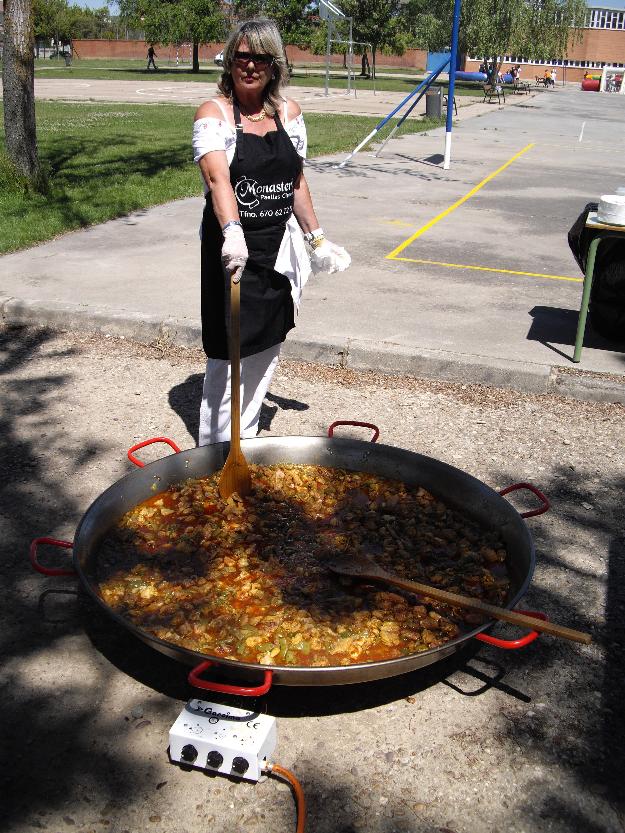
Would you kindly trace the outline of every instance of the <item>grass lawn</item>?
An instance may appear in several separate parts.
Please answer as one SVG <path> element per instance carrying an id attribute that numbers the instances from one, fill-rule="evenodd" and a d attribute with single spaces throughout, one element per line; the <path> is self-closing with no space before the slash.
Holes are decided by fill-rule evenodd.
<path id="1" fill-rule="evenodd" d="M 36 70 L 36 78 L 68 78 L 88 80 L 134 80 L 143 83 L 146 79 L 166 81 L 203 82 L 216 83 L 222 70 L 211 64 L 202 64 L 199 73 L 193 73 L 187 65 L 179 67 L 170 66 L 164 62 L 160 64 L 158 72 L 146 72 L 146 62 L 142 60 L 98 59 L 75 61 L 71 67 L 65 67 L 64 62 L 40 59 L 35 62 Z M 423 77 L 423 71 L 393 68 L 384 69 L 379 67 L 378 72 L 394 75 L 405 74 L 406 78 L 378 76 L 375 83 L 376 91 L 395 91 L 409 93 Z M 291 81 L 291 86 L 325 87 L 325 70 L 323 65 L 307 65 L 306 69 L 296 67 Z M 471 95 L 482 95 L 481 85 L 464 82 L 456 82 L 456 96 Z M 331 76 L 329 86 L 334 89 L 347 89 L 347 76 L 340 66 L 333 66 L 332 71 L 341 75 Z M 359 78 L 357 74 L 353 82 L 356 90 L 374 90 L 373 81 Z M 443 87 L 447 88 L 447 82 L 441 83 Z"/>
<path id="2" fill-rule="evenodd" d="M 36 101 L 39 156 L 49 172 L 50 188 L 48 195 L 26 193 L 11 181 L 3 151 L 4 135 L 0 129 L 0 254 L 22 248 L 53 238 L 62 233 L 118 217 L 135 210 L 202 193 L 200 176 L 191 156 L 191 126 L 195 108 L 175 105 L 91 104 Z M 379 118 L 308 113 L 309 157 L 351 151 L 379 122 Z M 401 129 L 402 133 L 417 132 L 436 126 L 432 121 L 407 120 Z M 390 122 L 378 135 L 382 140 L 397 122 Z"/>

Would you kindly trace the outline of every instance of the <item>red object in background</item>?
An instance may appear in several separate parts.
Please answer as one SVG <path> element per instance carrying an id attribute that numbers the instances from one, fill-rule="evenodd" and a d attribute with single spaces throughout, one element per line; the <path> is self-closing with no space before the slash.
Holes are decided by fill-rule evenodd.
<path id="1" fill-rule="evenodd" d="M 581 81 L 581 89 L 584 91 L 600 91 L 600 81 L 598 80 L 588 78 Z"/>

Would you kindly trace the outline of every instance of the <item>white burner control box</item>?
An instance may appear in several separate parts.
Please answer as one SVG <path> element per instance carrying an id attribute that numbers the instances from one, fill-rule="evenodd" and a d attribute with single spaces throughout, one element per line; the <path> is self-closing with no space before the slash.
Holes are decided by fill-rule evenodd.
<path id="1" fill-rule="evenodd" d="M 273 753 L 277 741 L 276 722 L 274 717 L 267 715 L 195 699 L 191 699 L 176 720 L 169 733 L 169 751 L 171 760 L 180 764 L 254 781 L 260 778 L 264 761 Z"/>

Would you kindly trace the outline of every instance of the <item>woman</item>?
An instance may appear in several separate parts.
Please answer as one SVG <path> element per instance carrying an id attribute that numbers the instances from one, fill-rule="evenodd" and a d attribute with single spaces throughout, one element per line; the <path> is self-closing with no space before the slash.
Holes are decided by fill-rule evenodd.
<path id="1" fill-rule="evenodd" d="M 194 156 L 205 181 L 206 201 L 202 224 L 202 342 L 208 357 L 200 413 L 199 446 L 230 439 L 230 368 L 228 359 L 229 279 L 241 280 L 241 327 L 242 437 L 256 436 L 261 406 L 278 361 L 281 344 L 294 324 L 294 308 L 299 302 L 302 287 L 311 271 L 341 271 L 351 264 L 347 252 L 324 239 L 302 170 L 307 145 L 305 128 L 299 105 L 282 97 L 279 90 L 288 83 L 288 70 L 283 44 L 274 22 L 262 18 L 241 23 L 230 36 L 223 53 L 223 74 L 218 86 L 221 95 L 200 105 L 195 117 L 193 138 Z"/>

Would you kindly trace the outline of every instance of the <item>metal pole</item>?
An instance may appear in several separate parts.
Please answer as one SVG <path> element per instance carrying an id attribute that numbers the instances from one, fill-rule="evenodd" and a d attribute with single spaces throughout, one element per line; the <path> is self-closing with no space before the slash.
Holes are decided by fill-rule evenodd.
<path id="1" fill-rule="evenodd" d="M 451 161 L 451 141 L 453 122 L 453 106 L 455 90 L 455 74 L 457 65 L 458 45 L 459 30 L 461 6 L 461 0 L 454 0 L 454 5 L 451 48 L 449 75 L 448 98 L 446 125 L 444 160 L 443 169 L 449 169 Z"/>
<path id="2" fill-rule="evenodd" d="M 359 145 L 339 164 L 332 167 L 337 168 L 343 168 L 376 134 L 409 100 L 419 93 L 425 84 L 431 83 L 431 79 L 425 79 L 402 100 L 388 115 L 384 117 Z M 431 76 L 435 77 L 440 73 L 447 63 L 449 59 L 447 59 Z"/>
<path id="3" fill-rule="evenodd" d="M 418 89 L 419 93 L 414 101 L 400 119 L 391 132 L 386 138 L 375 154 L 376 158 L 381 154 L 386 145 L 399 129 L 403 123 L 409 116 L 423 96 L 431 86 L 448 63 L 446 62 L 423 81 Z"/>
<path id="4" fill-rule="evenodd" d="M 371 73 L 372 75 L 373 85 L 373 89 L 374 97 L 376 94 L 376 77 L 372 69 Z M 373 53 L 372 46 L 370 43 L 370 50 L 373 58 Z"/>
<path id="5" fill-rule="evenodd" d="M 327 23 L 327 36 L 326 59 L 325 89 L 325 96 L 328 96 L 329 92 L 329 73 L 331 40 L 331 31 L 332 21 L 328 16 Z"/>
<path id="6" fill-rule="evenodd" d="M 349 21 L 349 34 L 348 57 L 348 94 L 351 98 L 351 84 L 353 64 L 353 45 L 352 41 L 353 33 L 353 20 L 350 16 Z"/>

